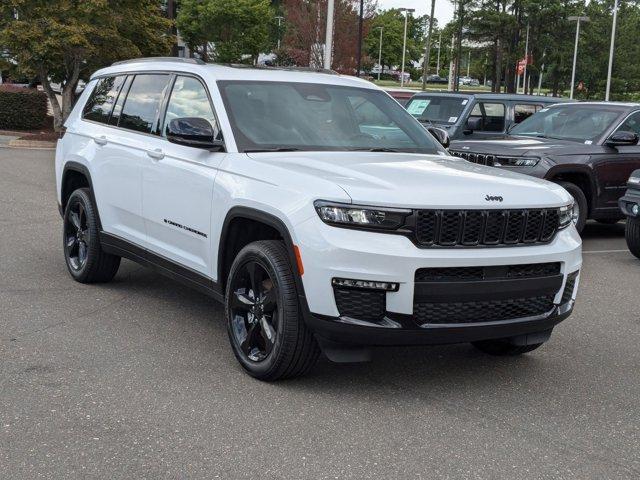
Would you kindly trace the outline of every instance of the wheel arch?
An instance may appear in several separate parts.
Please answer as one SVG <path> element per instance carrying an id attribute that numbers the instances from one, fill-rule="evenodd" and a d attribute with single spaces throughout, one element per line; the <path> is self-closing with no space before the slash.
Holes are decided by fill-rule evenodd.
<path id="1" fill-rule="evenodd" d="M 593 172 L 589 167 L 580 165 L 562 165 L 550 169 L 544 179 L 554 182 L 563 181 L 573 183 L 582 190 L 586 197 L 589 210 L 588 215 L 592 213 L 596 206 L 598 194 L 598 189 L 596 180 Z"/>
<path id="2" fill-rule="evenodd" d="M 295 245 L 289 230 L 284 221 L 273 214 L 249 207 L 238 206 L 230 209 L 225 218 L 221 232 L 218 248 L 217 279 L 222 291 L 225 291 L 227 278 L 231 265 L 237 254 L 242 248 L 253 241 L 278 239 L 284 242 L 295 277 L 298 295 L 304 298 L 304 291 L 295 253 Z M 256 228 L 251 232 L 241 231 L 242 227 Z"/>
<path id="3" fill-rule="evenodd" d="M 101 230 L 102 226 L 93 187 L 91 174 L 87 166 L 75 161 L 70 161 L 65 163 L 61 179 L 61 197 L 60 212 L 63 216 L 69 198 L 74 191 L 79 188 L 88 188 L 90 196 L 96 211 L 99 229 Z"/>

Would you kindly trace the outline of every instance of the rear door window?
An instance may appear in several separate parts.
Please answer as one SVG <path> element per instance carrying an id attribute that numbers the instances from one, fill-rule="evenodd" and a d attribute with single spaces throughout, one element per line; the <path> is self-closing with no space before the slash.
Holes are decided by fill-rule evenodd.
<path id="1" fill-rule="evenodd" d="M 83 118 L 87 120 L 103 123 L 107 123 L 119 93 L 124 83 L 126 76 L 122 75 L 123 76 L 107 77 L 99 79 L 89 99 L 83 109 Z"/>
<path id="2" fill-rule="evenodd" d="M 514 123 L 518 124 L 525 120 L 543 108 L 543 106 L 538 104 L 516 104 L 514 107 Z"/>
<path id="3" fill-rule="evenodd" d="M 144 133 L 150 133 L 155 132 L 157 126 L 160 109 L 167 87 L 169 84 L 170 75 L 166 74 L 143 74 L 136 75 L 129 90 L 120 116 L 119 127 L 128 129 Z"/>
<path id="4" fill-rule="evenodd" d="M 506 109 L 504 104 L 500 103 L 479 102 L 474 107 L 470 115 L 470 118 L 481 118 L 481 128 L 477 131 L 496 132 L 503 132 L 505 128 L 505 115 Z"/>

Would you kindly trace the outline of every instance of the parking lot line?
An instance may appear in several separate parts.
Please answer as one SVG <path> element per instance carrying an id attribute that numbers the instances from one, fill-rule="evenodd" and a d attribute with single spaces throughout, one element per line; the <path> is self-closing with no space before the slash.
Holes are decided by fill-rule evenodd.
<path id="1" fill-rule="evenodd" d="M 619 249 L 615 250 L 603 250 L 585 251 L 581 252 L 584 254 L 591 254 L 610 253 L 620 253 L 627 252 L 628 254 L 629 250 L 627 249 Z"/>

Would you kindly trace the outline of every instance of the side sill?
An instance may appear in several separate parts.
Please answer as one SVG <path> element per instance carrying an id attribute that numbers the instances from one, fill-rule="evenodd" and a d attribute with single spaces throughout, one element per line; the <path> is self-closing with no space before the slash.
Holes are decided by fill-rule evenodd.
<path id="1" fill-rule="evenodd" d="M 218 283 L 196 271 L 180 265 L 173 261 L 150 251 L 117 236 L 101 231 L 100 234 L 100 241 L 102 249 L 107 253 L 120 256 L 152 269 L 189 287 L 197 290 L 210 296 L 223 303 L 224 297 Z"/>

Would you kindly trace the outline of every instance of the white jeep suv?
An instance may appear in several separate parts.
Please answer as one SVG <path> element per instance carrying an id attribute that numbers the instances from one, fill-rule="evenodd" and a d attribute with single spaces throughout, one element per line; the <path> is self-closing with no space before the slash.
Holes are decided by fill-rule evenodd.
<path id="1" fill-rule="evenodd" d="M 430 133 L 385 92 L 364 80 L 323 72 L 210 65 L 192 60 L 155 58 L 118 63 L 95 73 L 66 123 L 66 133 L 56 147 L 57 194 L 64 225 L 64 253 L 70 274 L 79 282 L 107 282 L 115 276 L 122 257 L 137 261 L 224 301 L 225 319 L 233 351 L 243 367 L 256 378 L 271 380 L 303 374 L 312 367 L 322 350 L 333 361 L 367 360 L 373 346 L 470 342 L 489 354 L 514 355 L 533 350 L 549 339 L 552 329 L 572 312 L 581 264 L 581 240 L 571 222 L 571 195 L 555 184 L 453 158 L 434 138 L 446 139 L 442 132 Z"/>

